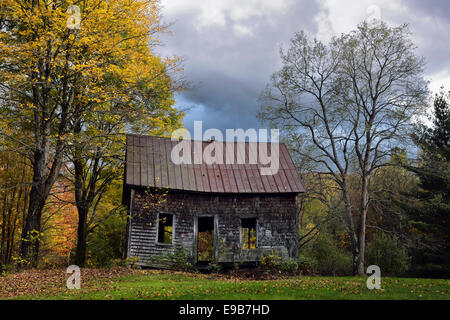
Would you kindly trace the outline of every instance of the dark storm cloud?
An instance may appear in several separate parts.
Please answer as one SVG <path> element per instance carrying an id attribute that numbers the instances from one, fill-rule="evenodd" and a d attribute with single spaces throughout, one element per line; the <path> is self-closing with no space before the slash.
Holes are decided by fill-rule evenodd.
<path id="1" fill-rule="evenodd" d="M 223 131 L 227 128 L 258 128 L 259 122 L 256 116 L 258 109 L 257 99 L 269 80 L 271 74 L 280 68 L 279 50 L 280 46 L 287 46 L 295 31 L 306 30 L 313 34 L 317 33 L 320 23 L 317 19 L 317 14 L 321 11 L 329 15 L 327 0 L 299 1 L 291 3 L 285 12 L 275 11 L 248 17 L 237 21 L 225 13 L 224 22 L 199 27 L 197 23 L 200 12 L 195 5 L 187 9 L 165 14 L 165 22 L 175 22 L 171 28 L 174 36 L 162 38 L 165 45 L 160 51 L 163 55 L 177 55 L 185 58 L 185 76 L 195 87 L 177 96 L 177 106 L 181 108 L 190 108 L 184 121 L 187 128 L 192 131 L 193 120 L 202 120 L 204 129 L 217 128 Z M 450 46 L 444 38 L 448 37 L 450 1 L 424 1 L 400 1 L 400 5 L 407 10 L 396 9 L 380 3 L 382 18 L 393 24 L 409 23 L 420 55 L 425 56 L 427 63 L 426 75 L 438 74 L 450 68 Z M 344 12 L 349 15 L 349 21 L 353 21 L 350 13 Z"/>
<path id="2" fill-rule="evenodd" d="M 185 75 L 195 88 L 182 93 L 177 102 L 181 108 L 186 107 L 191 108 L 185 119 L 185 124 L 188 129 L 192 128 L 193 120 L 202 120 L 204 128 L 217 128 L 223 131 L 227 128 L 257 128 L 259 124 L 256 115 L 258 108 L 257 100 L 269 79 L 271 74 L 279 68 L 279 49 L 281 44 L 287 43 L 296 30 L 309 29 L 313 32 L 315 27 L 312 18 L 317 10 L 314 5 L 304 6 L 301 1 L 290 7 L 289 14 L 272 14 L 265 16 L 246 19 L 242 24 L 251 28 L 251 35 L 240 34 L 233 29 L 234 23 L 227 18 L 225 26 L 214 25 L 197 29 L 195 25 L 196 17 L 194 13 L 188 13 L 176 16 L 172 21 L 167 15 L 166 20 L 175 22 L 171 29 L 174 36 L 163 38 L 165 46 L 161 52 L 175 54 L 185 58 Z"/>

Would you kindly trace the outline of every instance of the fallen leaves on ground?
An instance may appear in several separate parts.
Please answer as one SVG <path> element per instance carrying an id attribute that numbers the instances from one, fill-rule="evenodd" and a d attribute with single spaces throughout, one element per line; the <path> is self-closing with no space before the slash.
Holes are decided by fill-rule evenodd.
<path id="1" fill-rule="evenodd" d="M 30 269 L 0 277 L 0 299 L 8 299 L 26 295 L 50 294 L 66 288 L 66 282 L 70 275 L 66 273 L 66 269 L 47 269 L 43 270 L 37 269 Z M 124 267 L 115 267 L 106 269 L 99 269 L 81 268 L 81 274 L 82 288 L 89 287 L 92 282 L 99 280 L 103 280 L 114 279 L 120 276 L 141 274 L 141 270 L 132 269 Z"/>

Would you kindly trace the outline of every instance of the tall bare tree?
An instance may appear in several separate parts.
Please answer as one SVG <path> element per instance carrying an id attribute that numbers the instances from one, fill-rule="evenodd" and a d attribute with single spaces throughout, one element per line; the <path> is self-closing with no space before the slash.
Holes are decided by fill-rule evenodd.
<path id="1" fill-rule="evenodd" d="M 281 50 L 282 69 L 273 75 L 269 84 L 261 97 L 261 107 L 260 118 L 276 126 L 283 126 L 287 140 L 299 155 L 315 164 L 318 170 L 329 172 L 341 191 L 345 209 L 345 219 L 352 246 L 354 273 L 365 274 L 364 264 L 366 220 L 370 197 L 370 177 L 376 169 L 387 164 L 392 150 L 396 147 L 405 145 L 414 115 L 418 116 L 425 110 L 428 93 L 427 84 L 423 77 L 424 60 L 415 53 L 416 48 L 410 39 L 410 33 L 407 26 L 391 27 L 381 22 L 375 25 L 362 22 L 354 31 L 332 39 L 327 46 L 315 39 L 311 41 L 304 32 L 296 33 L 287 51 Z M 352 174 L 359 178 L 359 202 L 350 198 L 349 178 Z"/>

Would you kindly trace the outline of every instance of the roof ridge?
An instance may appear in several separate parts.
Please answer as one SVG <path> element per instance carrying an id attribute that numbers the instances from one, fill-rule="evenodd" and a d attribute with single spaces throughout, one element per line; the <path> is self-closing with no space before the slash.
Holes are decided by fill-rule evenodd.
<path id="1" fill-rule="evenodd" d="M 286 145 L 286 143 L 285 142 L 281 142 L 261 141 L 237 141 L 217 140 L 210 141 L 206 140 L 186 139 L 180 139 L 180 140 L 196 142 L 197 141 L 205 143 L 212 143 L 216 142 L 223 143 L 264 143 L 273 144 L 277 143 L 281 145 Z M 172 138 L 170 137 L 159 136 L 151 135 L 142 135 L 131 133 L 125 133 L 126 137 L 130 136 L 146 138 L 152 138 L 165 139 L 173 141 L 178 141 L 176 140 L 172 140 Z"/>

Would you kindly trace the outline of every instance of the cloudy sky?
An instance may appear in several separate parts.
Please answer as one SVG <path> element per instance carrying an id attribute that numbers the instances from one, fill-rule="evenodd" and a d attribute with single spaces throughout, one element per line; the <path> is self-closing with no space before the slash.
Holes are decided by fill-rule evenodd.
<path id="1" fill-rule="evenodd" d="M 185 126 L 192 132 L 193 120 L 203 120 L 203 130 L 210 128 L 217 128 L 223 131 L 227 128 L 257 128 L 261 126 L 256 116 L 258 109 L 257 99 L 267 83 L 271 74 L 280 68 L 279 50 L 281 46 L 287 48 L 290 39 L 295 32 L 302 30 L 326 42 L 332 36 L 347 32 L 355 28 L 358 23 L 369 18 L 380 18 L 394 27 L 407 22 L 413 34 L 413 40 L 418 47 L 418 54 L 424 56 L 427 62 L 425 77 L 431 81 L 430 89 L 436 92 L 442 84 L 450 90 L 450 45 L 449 41 L 450 19 L 450 1 L 444 0 L 316 0 L 312 1 L 300 0 L 162 0 L 164 22 L 173 23 L 172 28 L 173 36 L 163 36 L 164 46 L 159 49 L 161 55 L 177 55 L 183 57 L 185 70 L 184 75 L 194 88 L 177 95 L 177 106 L 182 109 L 189 108 L 184 121 Z"/>

